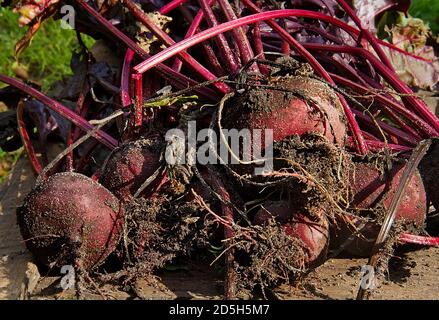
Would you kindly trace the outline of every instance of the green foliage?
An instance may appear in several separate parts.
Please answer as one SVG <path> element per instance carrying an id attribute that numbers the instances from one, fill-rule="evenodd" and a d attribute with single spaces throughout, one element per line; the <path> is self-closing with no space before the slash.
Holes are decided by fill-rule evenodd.
<path id="1" fill-rule="evenodd" d="M 429 23 L 432 30 L 435 34 L 439 33 L 439 0 L 413 0 L 412 5 L 410 9 L 410 14 L 414 17 L 419 18 Z"/>
<path id="2" fill-rule="evenodd" d="M 22 148 L 16 151 L 12 152 L 6 152 L 0 148 L 0 183 L 6 178 L 10 171 L 12 167 L 16 162 L 20 156 L 22 154 L 23 150 Z"/>
<path id="3" fill-rule="evenodd" d="M 26 32 L 26 27 L 19 27 L 18 22 L 18 15 L 11 10 L 4 8 L 0 8 L 0 41 L 2 49 L 0 52 L 0 72 L 13 76 L 18 67 L 23 70 L 27 70 L 30 78 L 43 86 L 43 90 L 47 90 L 50 84 L 72 73 L 70 69 L 70 61 L 73 50 L 78 47 L 75 31 L 61 28 L 61 22 L 51 19 L 45 22 L 37 33 L 32 41 L 30 46 L 20 55 L 18 64 L 14 57 L 14 47 L 16 43 Z M 83 35 L 84 43 L 89 47 L 93 44 L 93 39 Z"/>

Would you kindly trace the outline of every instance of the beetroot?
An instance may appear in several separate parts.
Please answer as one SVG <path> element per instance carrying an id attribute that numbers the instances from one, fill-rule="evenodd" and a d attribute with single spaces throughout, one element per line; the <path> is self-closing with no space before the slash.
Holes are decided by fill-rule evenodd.
<path id="1" fill-rule="evenodd" d="M 258 225 L 263 225 L 268 223 L 270 219 L 274 218 L 276 222 L 281 224 L 285 233 L 290 237 L 301 241 L 305 250 L 305 263 L 308 267 L 321 263 L 326 256 L 327 247 L 329 242 L 329 224 L 322 210 L 314 219 L 300 211 L 295 209 L 286 201 L 268 201 L 263 206 L 255 215 L 253 222 Z"/>
<path id="2" fill-rule="evenodd" d="M 351 205 L 356 208 L 361 209 L 370 209 L 374 207 L 378 204 L 382 204 L 387 211 L 395 194 L 395 192 L 403 173 L 404 165 L 394 163 L 389 177 L 382 175 L 379 170 L 368 164 L 358 163 L 350 174 L 350 183 L 352 194 Z M 396 214 L 396 221 L 409 225 L 414 228 L 418 229 L 422 228 L 426 217 L 426 193 L 419 173 L 417 170 L 409 182 L 403 196 Z M 373 222 L 368 222 L 363 218 L 355 216 L 349 216 L 350 221 L 359 228 L 364 223 L 364 228 L 361 232 L 361 236 L 357 236 L 353 242 L 347 246 L 345 251 L 356 256 L 369 256 L 370 252 L 380 229 L 379 225 Z M 336 231 L 338 239 L 334 242 L 339 245 L 345 241 L 352 233 L 351 228 L 341 223 L 339 223 L 340 230 Z"/>
<path id="3" fill-rule="evenodd" d="M 114 249 L 119 239 L 124 211 L 119 201 L 110 191 L 91 179 L 83 175 L 75 173 L 60 173 L 55 174 L 36 186 L 27 196 L 23 204 L 17 211 L 17 217 L 22 236 L 28 248 L 40 263 L 49 266 L 60 266 L 74 263 L 78 259 L 85 270 L 100 265 Z"/>
<path id="4" fill-rule="evenodd" d="M 395 192 L 403 173 L 404 165 L 393 163 L 394 168 L 391 173 L 391 177 L 387 178 L 381 174 L 376 168 L 363 164 L 357 164 L 354 171 L 350 176 L 350 183 L 353 193 L 352 205 L 358 208 L 368 208 L 372 207 L 383 199 L 384 207 L 389 208 Z M 420 227 L 424 222 L 426 217 L 426 197 L 424 187 L 419 172 L 415 172 L 406 189 L 396 214 L 396 219 L 414 223 Z"/>
<path id="5" fill-rule="evenodd" d="M 313 132 L 322 133 L 329 141 L 340 145 L 344 145 L 346 134 L 346 126 L 343 119 L 343 110 L 337 97 L 329 87 L 320 81 L 311 78 L 299 77 L 284 77 L 272 79 L 269 85 L 282 89 L 277 90 L 253 88 L 234 98 L 229 102 L 224 119 L 224 128 L 251 129 L 273 129 L 273 135 L 274 143 L 292 135 L 300 135 Z M 307 96 L 306 100 L 283 90 L 291 90 L 299 92 L 301 96 Z"/>
<path id="6" fill-rule="evenodd" d="M 115 194 L 118 198 L 124 201 L 129 201 L 145 181 L 159 168 L 160 150 L 161 143 L 154 143 L 149 140 L 142 139 L 128 143 L 114 151 L 109 157 L 100 177 L 100 183 Z"/>

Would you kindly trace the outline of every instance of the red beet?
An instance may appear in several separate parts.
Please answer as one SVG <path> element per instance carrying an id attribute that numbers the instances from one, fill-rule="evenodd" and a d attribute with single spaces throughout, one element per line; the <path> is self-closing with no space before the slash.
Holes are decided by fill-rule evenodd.
<path id="1" fill-rule="evenodd" d="M 141 139 L 127 144 L 114 151 L 109 157 L 100 177 L 100 183 L 115 194 L 118 198 L 124 201 L 129 201 L 145 181 L 159 168 L 160 149 L 160 144 Z"/>
<path id="2" fill-rule="evenodd" d="M 275 142 L 292 135 L 302 135 L 306 133 L 317 132 L 323 134 L 329 141 L 340 145 L 344 145 L 346 134 L 346 126 L 343 119 L 343 110 L 337 97 L 327 85 L 315 79 L 300 77 L 285 77 L 272 80 L 270 85 L 285 89 L 294 90 L 302 94 L 300 98 L 284 91 L 255 88 L 249 90 L 231 100 L 225 111 L 223 128 L 251 129 L 273 129 L 273 137 Z"/>
<path id="3" fill-rule="evenodd" d="M 78 258 L 81 262 L 83 267 L 89 269 L 102 263 L 115 248 L 119 239 L 124 211 L 119 200 L 108 190 L 93 180 L 83 175 L 75 173 L 59 173 L 52 176 L 42 183 L 36 186 L 27 196 L 23 205 L 17 211 L 18 223 L 24 240 L 28 248 L 35 256 L 38 261 L 47 266 L 71 264 Z"/>
<path id="4" fill-rule="evenodd" d="M 403 173 L 404 165 L 395 164 L 391 173 L 391 177 L 387 178 L 383 175 L 375 168 L 369 165 L 363 164 L 357 164 L 354 171 L 350 176 L 350 184 L 354 195 L 351 204 L 358 208 L 370 208 L 380 201 L 384 199 L 384 207 L 389 208 Z M 405 220 L 408 222 L 413 222 L 417 225 L 421 226 L 424 222 L 426 217 L 426 196 L 422 180 L 418 171 L 416 171 L 406 188 L 398 209 L 396 216 L 396 220 Z M 387 190 L 389 192 L 386 196 Z"/>
<path id="5" fill-rule="evenodd" d="M 320 214 L 315 221 L 303 213 L 291 207 L 291 205 L 286 201 L 268 201 L 263 206 L 255 215 L 253 222 L 259 225 L 267 224 L 272 217 L 283 226 L 285 232 L 289 237 L 301 240 L 305 247 L 307 256 L 305 258 L 305 265 L 312 266 L 322 262 L 326 255 L 326 251 L 329 240 L 329 225 L 327 220 L 323 213 Z"/>
<path id="6" fill-rule="evenodd" d="M 398 185 L 403 173 L 404 165 L 394 164 L 394 167 L 389 177 L 382 176 L 379 170 L 369 164 L 356 164 L 355 169 L 350 175 L 350 184 L 353 196 L 351 200 L 351 205 L 356 208 L 363 209 L 373 208 L 376 204 L 381 203 L 388 209 L 395 194 Z M 417 170 L 409 182 L 403 196 L 396 214 L 396 221 L 411 223 L 418 228 L 422 227 L 426 218 L 426 195 L 422 180 Z M 365 226 L 361 233 L 362 237 L 356 237 L 352 243 L 346 247 L 346 252 L 356 256 L 369 256 L 371 250 L 379 231 L 380 226 L 372 222 L 366 222 Z M 347 226 L 340 222 L 339 226 L 341 230 L 336 231 L 337 234 L 335 243 L 338 245 L 344 242 L 351 235 L 352 231 Z M 352 216 L 350 218 L 351 222 L 358 227 L 366 221 L 361 218 Z"/>

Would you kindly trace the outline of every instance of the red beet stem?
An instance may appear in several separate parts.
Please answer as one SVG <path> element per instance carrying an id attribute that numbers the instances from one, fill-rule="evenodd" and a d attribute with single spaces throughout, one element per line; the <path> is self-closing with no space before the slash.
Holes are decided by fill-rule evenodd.
<path id="1" fill-rule="evenodd" d="M 254 54 L 247 37 L 242 27 L 237 28 L 232 30 L 232 33 L 240 52 L 243 64 L 245 65 L 254 58 Z M 220 6 L 224 14 L 228 21 L 232 21 L 238 19 L 233 9 L 228 0 L 218 0 Z M 254 72 L 259 72 L 258 65 L 254 63 L 249 67 L 249 71 Z"/>
<path id="2" fill-rule="evenodd" d="M 236 73 L 239 69 L 238 63 L 228 43 L 226 38 L 222 32 L 215 34 L 215 41 L 219 49 L 223 61 L 226 65 L 227 72 Z M 206 20 L 211 29 L 213 28 L 219 25 L 219 24 L 207 0 L 199 0 L 200 5 L 203 12 Z M 209 31 L 209 29 L 205 31 Z"/>
<path id="3" fill-rule="evenodd" d="M 85 79 L 84 83 L 81 90 L 79 97 L 76 104 L 75 112 L 80 115 L 84 117 L 87 112 L 88 106 L 84 106 L 86 97 L 90 88 L 90 86 L 87 79 Z M 66 147 L 70 147 L 75 140 L 76 136 L 78 133 L 75 126 L 72 124 L 69 129 L 67 136 Z M 74 167 L 73 158 L 73 150 L 66 155 L 66 171 L 73 171 Z"/>
<path id="4" fill-rule="evenodd" d="M 82 7 L 96 19 L 123 43 L 143 59 L 148 59 L 150 56 L 136 43 L 115 27 L 109 22 L 106 19 L 83 0 L 77 0 L 78 4 Z M 180 89 L 183 89 L 197 85 L 198 82 L 183 75 L 183 74 L 176 72 L 166 65 L 158 64 L 157 69 L 163 77 Z M 208 88 L 196 88 L 193 90 L 205 98 L 216 101 L 219 98 L 216 92 Z"/>
<path id="5" fill-rule="evenodd" d="M 430 246 L 439 246 L 439 237 L 428 237 L 415 235 L 409 234 L 401 234 L 399 240 L 406 243 L 407 243 Z"/>
<path id="6" fill-rule="evenodd" d="M 84 131 L 90 131 L 95 127 L 89 123 L 89 122 L 71 110 L 60 103 L 47 96 L 35 89 L 27 85 L 21 81 L 7 76 L 0 73 L 0 81 L 8 84 L 15 87 L 20 90 L 31 96 L 44 104 L 50 109 L 73 123 Z M 94 136 L 98 140 L 105 145 L 111 149 L 118 147 L 118 142 L 108 134 L 100 130 L 98 130 Z"/>
<path id="7" fill-rule="evenodd" d="M 353 112 L 356 116 L 356 117 L 360 119 L 371 126 L 374 126 L 379 125 L 379 126 L 382 130 L 390 135 L 395 137 L 406 143 L 407 143 L 412 146 L 416 146 L 420 140 L 414 137 L 399 129 L 393 127 L 388 124 L 376 119 L 374 121 L 370 118 L 371 116 L 357 110 L 353 110 Z"/>
<path id="8" fill-rule="evenodd" d="M 28 156 L 31 163 L 33 170 L 38 176 L 42 170 L 42 166 L 39 160 L 36 155 L 35 151 L 30 140 L 30 138 L 26 129 L 26 125 L 23 118 L 24 114 L 24 101 L 19 101 L 16 111 L 17 117 L 18 130 L 20 135 L 26 152 Z"/>
<path id="9" fill-rule="evenodd" d="M 167 46 L 171 46 L 175 44 L 175 41 L 161 29 L 131 0 L 124 0 L 125 4 L 133 15 L 141 22 L 163 43 Z M 185 62 L 203 78 L 208 81 L 216 79 L 217 77 L 190 55 L 187 52 L 183 51 L 179 53 L 179 57 Z M 219 82 L 213 84 L 220 92 L 224 94 L 230 92 L 230 88 L 226 84 Z"/>
<path id="10" fill-rule="evenodd" d="M 132 75 L 135 85 L 135 90 L 136 94 L 135 103 L 135 107 L 134 126 L 137 127 L 141 127 L 142 123 L 143 111 L 143 78 L 142 74 L 134 74 Z"/>
<path id="11" fill-rule="evenodd" d="M 346 46 L 335 45 L 315 44 L 310 43 L 306 44 L 302 44 L 307 48 L 313 50 L 325 51 L 339 53 L 355 54 L 363 57 L 369 61 L 380 73 L 385 80 L 397 91 L 405 95 L 403 99 L 407 101 L 409 105 L 415 109 L 424 119 L 428 123 L 437 131 L 439 130 L 439 120 L 428 108 L 423 101 L 416 97 L 415 97 L 413 92 L 403 81 L 399 79 L 395 72 L 389 69 L 370 52 L 362 48 Z"/>
<path id="12" fill-rule="evenodd" d="M 349 34 L 355 39 L 355 37 L 359 37 L 361 35 L 361 31 L 354 27 L 336 18 L 321 13 L 315 12 L 316 14 L 315 19 L 321 20 L 332 24 L 342 29 Z M 433 61 L 419 56 L 408 52 L 392 44 L 380 39 L 375 37 L 372 35 L 375 41 L 382 46 L 387 47 L 400 53 L 418 60 L 429 63 L 433 63 Z M 325 34 L 323 30 L 320 30 L 321 34 Z M 365 39 L 364 42 L 368 42 Z M 367 44 L 362 44 L 365 45 Z"/>
<path id="13" fill-rule="evenodd" d="M 265 60 L 265 54 L 263 48 L 262 38 L 261 33 L 260 24 L 259 22 L 254 24 L 254 28 L 252 34 L 253 42 L 257 56 L 259 57 L 259 59 Z M 270 71 L 268 67 L 262 64 L 259 67 L 259 68 L 263 74 L 268 75 Z"/>
<path id="14" fill-rule="evenodd" d="M 422 132 L 428 137 L 437 135 L 437 131 L 429 125 L 423 120 L 418 116 L 411 111 L 395 101 L 384 96 L 380 94 L 374 94 L 373 98 L 377 101 L 388 107 L 389 109 L 393 110 L 406 118 Z M 354 90 L 359 94 L 366 95 L 371 93 L 368 88 L 348 79 L 335 74 L 331 73 L 331 77 L 340 85 L 348 87 Z"/>
<path id="15" fill-rule="evenodd" d="M 130 91 L 129 87 L 132 61 L 134 58 L 134 51 L 129 48 L 128 48 L 125 55 L 121 74 L 121 99 L 122 107 L 126 107 L 130 105 L 131 104 L 131 100 L 129 92 Z"/>
<path id="16" fill-rule="evenodd" d="M 346 12 L 354 22 L 360 30 L 360 35 L 365 37 L 369 42 L 375 51 L 382 62 L 386 66 L 391 70 L 394 71 L 393 66 L 387 56 L 384 52 L 381 47 L 377 42 L 375 37 L 366 29 L 364 29 L 360 20 L 351 7 L 343 0 L 337 0 L 337 2 Z"/>
<path id="17" fill-rule="evenodd" d="M 160 14 L 165 15 L 187 2 L 187 0 L 174 0 L 165 5 L 159 10 Z"/>
<path id="18" fill-rule="evenodd" d="M 388 148 L 390 151 L 395 152 L 405 152 L 410 151 L 413 149 L 411 147 L 403 146 L 394 144 L 384 143 L 380 141 L 369 140 L 365 140 L 370 150 L 374 152 L 381 152 L 384 148 Z M 348 137 L 347 144 L 350 148 L 355 148 L 355 146 L 354 142 L 351 137 Z"/>
<path id="19" fill-rule="evenodd" d="M 224 70 L 218 60 L 212 47 L 208 43 L 204 42 L 200 45 L 202 45 L 206 58 L 214 72 L 219 76 L 221 76 L 225 74 Z M 200 9 L 195 17 L 195 18 L 191 17 L 191 24 L 185 36 L 185 39 L 190 37 L 199 32 L 199 27 L 204 18 L 204 12 Z M 182 60 L 176 59 L 174 63 L 173 68 L 175 71 L 180 72 L 182 65 Z M 209 5 L 212 6 L 216 1 L 214 0 L 209 0 Z"/>

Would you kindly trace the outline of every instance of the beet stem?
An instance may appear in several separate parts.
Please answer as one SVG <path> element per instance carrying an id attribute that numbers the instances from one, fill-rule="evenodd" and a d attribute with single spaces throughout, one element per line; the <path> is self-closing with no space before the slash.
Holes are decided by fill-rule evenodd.
<path id="1" fill-rule="evenodd" d="M 26 129 L 26 125 L 24 121 L 24 101 L 19 101 L 16 111 L 17 117 L 18 130 L 26 152 L 31 163 L 33 170 L 38 176 L 42 170 L 42 166 L 39 160 L 36 155 L 35 151 L 30 140 L 29 135 Z"/>
<path id="2" fill-rule="evenodd" d="M 76 104 L 75 112 L 80 115 L 85 117 L 88 108 L 84 106 L 86 98 L 90 88 L 87 77 L 84 81 L 79 97 Z M 66 144 L 68 148 L 74 141 L 77 135 L 78 135 L 77 128 L 72 124 L 69 129 L 69 131 L 67 135 L 67 139 Z M 72 172 L 74 168 L 73 151 L 66 154 L 66 170 Z"/>
<path id="3" fill-rule="evenodd" d="M 405 233 L 400 235 L 400 241 L 407 243 L 422 245 L 433 246 L 439 246 L 439 237 L 428 237 L 410 234 Z"/>
<path id="4" fill-rule="evenodd" d="M 334 52 L 339 53 L 358 54 L 369 60 L 372 64 L 389 83 L 397 91 L 405 95 L 403 98 L 436 130 L 436 136 L 438 135 L 439 125 L 439 120 L 426 106 L 419 98 L 413 96 L 414 94 L 412 90 L 403 82 L 399 79 L 397 75 L 383 64 L 372 54 L 368 51 L 362 48 L 336 45 L 314 44 L 309 43 L 307 44 L 303 44 L 306 48 L 314 50 Z"/>
<path id="5" fill-rule="evenodd" d="M 374 99 L 388 107 L 390 109 L 395 111 L 406 118 L 411 122 L 428 137 L 436 135 L 436 131 L 422 119 L 411 111 L 400 104 L 380 94 L 374 94 Z M 341 85 L 349 87 L 354 90 L 360 94 L 366 95 L 370 93 L 369 89 L 355 82 L 335 74 L 330 74 L 337 83 Z"/>
<path id="6" fill-rule="evenodd" d="M 242 61 L 244 65 L 250 62 L 254 58 L 254 54 L 247 37 L 244 32 L 243 27 L 239 27 L 232 30 L 232 35 L 236 42 L 238 47 L 241 54 Z M 228 0 L 218 0 L 220 6 L 224 14 L 228 21 L 232 21 L 238 19 L 233 9 Z M 254 63 L 248 68 L 252 72 L 259 72 L 258 65 Z"/>
<path id="7" fill-rule="evenodd" d="M 135 110 L 134 123 L 134 127 L 141 127 L 142 123 L 143 111 L 143 78 L 142 74 L 134 74 L 132 75 L 135 85 L 136 96 L 135 101 Z"/>
<path id="8" fill-rule="evenodd" d="M 185 35 L 185 39 L 190 37 L 197 33 L 197 29 L 198 30 L 201 23 L 204 18 L 204 14 L 202 10 L 199 10 L 194 18 L 188 14 L 189 17 L 188 17 L 190 25 Z M 176 59 L 172 67 L 175 71 L 180 72 L 183 65 L 182 61 L 178 59 Z M 215 1 L 211 0 L 210 0 L 209 5 L 211 5 Z"/>
<path id="9" fill-rule="evenodd" d="M 128 48 L 125 55 L 121 74 L 121 99 L 122 107 L 126 107 L 130 105 L 131 103 L 131 98 L 129 93 L 129 89 L 130 77 L 132 60 L 134 59 L 134 52 L 132 49 Z"/>
<path id="10" fill-rule="evenodd" d="M 254 24 L 253 32 L 252 33 L 253 41 L 255 49 L 257 55 L 260 59 L 265 60 L 265 54 L 263 48 L 262 38 L 261 34 L 260 23 L 258 22 Z M 268 67 L 262 64 L 258 67 L 264 75 L 268 75 L 270 72 Z"/>
<path id="11" fill-rule="evenodd" d="M 219 49 L 221 55 L 227 67 L 228 72 L 236 73 L 239 69 L 238 63 L 228 43 L 226 38 L 222 32 L 215 35 L 215 41 Z M 209 26 L 213 28 L 219 25 L 219 24 L 207 0 L 199 0 L 200 5 L 204 14 L 206 20 Z"/>
<path id="12" fill-rule="evenodd" d="M 268 20 L 267 23 L 278 32 L 305 57 L 319 74 L 332 84 L 335 84 L 328 74 L 312 55 L 286 31 L 270 19 L 292 16 L 299 16 L 312 18 L 316 16 L 315 12 L 304 10 L 276 10 L 268 12 L 258 13 L 248 16 L 213 27 L 189 38 L 185 39 L 166 49 L 137 65 L 134 69 L 138 72 L 144 72 L 164 61 L 172 57 L 178 53 L 191 47 L 201 42 L 233 29 L 237 27 L 262 21 Z M 363 154 L 367 153 L 367 148 L 358 125 L 344 97 L 339 94 L 338 95 L 341 102 L 352 133 L 358 146 L 358 151 Z M 261 11 L 257 7 L 247 0 L 242 0 L 257 12 Z"/>
<path id="13" fill-rule="evenodd" d="M 187 2 L 189 0 L 174 0 L 165 5 L 159 10 L 160 14 L 165 15 Z"/>
<path id="14" fill-rule="evenodd" d="M 384 52 L 381 47 L 377 42 L 375 37 L 369 32 L 369 30 L 363 28 L 361 20 L 359 18 L 350 6 L 343 0 L 337 0 L 337 2 L 346 12 L 351 18 L 360 30 L 360 35 L 364 35 L 371 45 L 384 65 L 388 67 L 390 70 L 394 71 L 393 66 L 387 56 Z"/>
<path id="15" fill-rule="evenodd" d="M 93 129 L 93 126 L 86 120 L 65 106 L 19 80 L 0 74 L 0 81 L 8 84 L 15 87 L 20 90 L 31 96 L 45 105 L 50 109 L 73 123 L 78 127 L 87 132 Z M 95 138 L 105 145 L 111 149 L 118 147 L 118 142 L 108 134 L 100 130 L 95 133 Z"/>
<path id="16" fill-rule="evenodd" d="M 210 65 L 211 69 L 219 76 L 225 75 L 225 72 L 214 51 L 211 45 L 204 41 L 201 45 L 203 50 L 204 50 L 205 58 Z M 201 23 L 204 18 L 204 14 L 202 10 L 199 10 L 195 18 L 191 18 L 191 24 L 185 36 L 185 39 L 190 37 L 200 31 L 199 27 Z M 173 66 L 173 69 L 180 73 L 182 66 L 182 60 L 176 59 Z M 211 7 L 216 0 L 209 0 L 209 4 Z"/>
<path id="17" fill-rule="evenodd" d="M 381 152 L 384 148 L 388 148 L 390 151 L 395 152 L 403 152 L 410 151 L 414 148 L 393 144 L 381 142 L 382 141 L 365 140 L 370 150 L 376 152 Z M 353 141 L 351 137 L 348 137 L 347 143 L 351 148 L 355 147 L 354 141 Z"/>
<path id="18" fill-rule="evenodd" d="M 356 116 L 358 118 L 362 120 L 370 125 L 374 126 L 375 124 L 374 122 L 384 131 L 392 136 L 393 136 L 411 145 L 412 146 L 416 146 L 417 144 L 420 140 L 415 138 L 403 131 L 399 129 L 393 127 L 388 124 L 383 122 L 379 120 L 373 120 L 367 115 L 360 111 L 358 111 L 354 109 L 353 112 Z"/>
<path id="19" fill-rule="evenodd" d="M 131 0 L 124 0 L 124 3 L 128 8 L 133 15 L 141 22 L 163 43 L 167 46 L 171 46 L 175 44 L 175 41 L 161 29 Z M 185 51 L 179 52 L 179 57 L 183 60 L 205 80 L 213 80 L 217 78 L 217 76 L 211 73 L 208 69 L 203 66 L 195 59 Z M 230 92 L 230 88 L 226 84 L 219 82 L 213 84 L 220 92 L 224 94 Z"/>
<path id="20" fill-rule="evenodd" d="M 128 47 L 134 51 L 139 56 L 144 59 L 148 59 L 150 56 L 136 43 L 115 27 L 100 14 L 95 10 L 87 3 L 83 0 L 77 0 L 80 6 L 82 7 L 96 19 L 105 27 L 115 36 Z M 198 82 L 183 75 L 183 74 L 176 72 L 169 67 L 160 63 L 157 68 L 161 75 L 165 78 L 171 83 L 180 89 L 186 88 L 190 86 L 194 86 L 198 84 Z M 217 94 L 212 90 L 208 88 L 198 88 L 194 89 L 202 96 L 210 100 L 217 100 Z"/>

